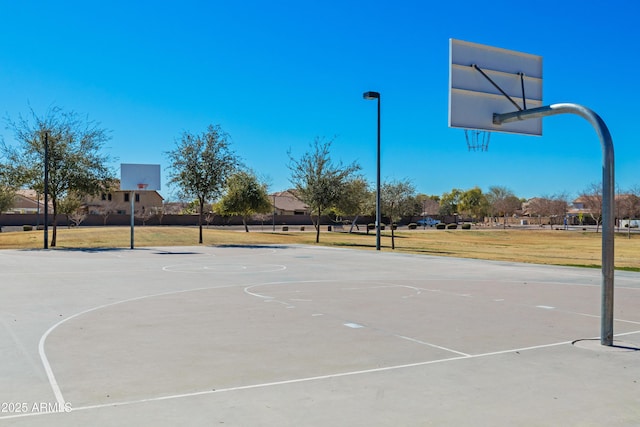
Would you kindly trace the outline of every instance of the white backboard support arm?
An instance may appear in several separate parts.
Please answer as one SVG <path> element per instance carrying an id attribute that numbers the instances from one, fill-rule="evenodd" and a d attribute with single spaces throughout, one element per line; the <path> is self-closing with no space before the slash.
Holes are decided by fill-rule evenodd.
<path id="1" fill-rule="evenodd" d="M 542 107 L 525 110 L 493 115 L 493 124 L 498 125 L 505 123 L 562 114 L 575 114 L 584 118 L 594 127 L 600 139 L 603 153 L 602 208 L 602 290 L 601 313 L 601 345 L 613 346 L 614 266 L 614 246 L 615 196 L 614 151 L 611 135 L 605 123 L 595 112 L 581 105 L 569 103 L 561 103 Z"/>

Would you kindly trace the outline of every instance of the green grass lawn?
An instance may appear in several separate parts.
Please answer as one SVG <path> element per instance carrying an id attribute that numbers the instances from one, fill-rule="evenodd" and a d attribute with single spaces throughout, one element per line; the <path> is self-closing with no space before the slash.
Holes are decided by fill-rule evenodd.
<path id="1" fill-rule="evenodd" d="M 601 234 L 589 231 L 539 230 L 430 230 L 396 230 L 395 252 L 544 264 L 590 267 L 601 267 Z M 246 232 L 234 229 L 203 229 L 204 245 L 293 244 L 316 245 L 313 226 L 305 226 L 306 232 L 301 232 L 299 227 L 291 226 L 288 232 L 279 231 L 273 232 L 268 226 L 262 231 Z M 57 248 L 130 248 L 130 227 L 79 227 L 70 229 L 58 227 Z M 135 247 L 156 246 L 198 246 L 198 227 L 160 226 L 136 226 L 134 235 Z M 615 264 L 617 269 L 640 271 L 640 235 L 632 235 L 630 240 L 624 232 L 615 236 Z M 354 233 L 321 231 L 319 245 L 367 250 L 375 250 L 375 233 L 358 232 Z M 44 244 L 43 231 L 0 232 L 0 249 L 15 249 L 42 248 Z M 381 242 L 383 251 L 391 252 L 391 231 L 383 231 Z"/>

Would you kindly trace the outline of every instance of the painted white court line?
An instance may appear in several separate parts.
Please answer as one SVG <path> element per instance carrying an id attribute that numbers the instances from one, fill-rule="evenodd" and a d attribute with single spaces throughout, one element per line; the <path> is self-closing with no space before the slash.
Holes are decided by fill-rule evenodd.
<path id="1" fill-rule="evenodd" d="M 426 342 L 412 338 L 400 335 L 394 335 L 395 337 L 406 340 L 423 345 L 442 350 L 456 354 L 466 357 L 471 357 L 472 355 L 455 350 L 434 344 Z"/>
<path id="2" fill-rule="evenodd" d="M 112 407 L 154 402 L 230 392 L 270 387 L 309 382 L 382 372 L 391 371 L 463 360 L 487 357 L 517 352 L 521 352 L 554 347 L 565 345 L 572 345 L 572 341 L 563 341 L 563 342 L 505 350 L 474 355 L 464 355 L 448 358 L 398 365 L 332 374 L 263 383 L 254 384 L 211 390 L 155 397 L 151 398 L 117 402 L 113 402 L 106 404 L 89 405 L 81 407 L 73 407 L 70 412 Z M 46 415 L 50 413 L 39 413 L 33 414 L 29 413 L 9 416 L 5 417 L 0 417 L 0 420 L 5 419 L 37 415 Z"/>
<path id="3" fill-rule="evenodd" d="M 460 356 L 442 359 L 356 371 L 272 382 L 197 392 L 113 403 L 86 406 L 73 408 L 72 411 L 77 411 L 166 400 L 203 395 L 275 386 L 335 378 L 423 366 L 466 359 L 471 359 L 498 355 L 553 347 L 569 344 L 573 341 L 565 341 L 557 343 L 512 349 L 474 355 L 464 353 L 398 335 L 397 337 L 455 353 Z M 68 321 L 88 313 L 119 304 L 150 298 L 196 291 L 236 287 L 243 286 L 238 284 L 230 285 L 205 287 L 184 290 L 172 291 L 136 297 L 97 306 L 72 315 L 58 322 L 49 328 L 41 337 L 38 347 L 41 360 L 53 392 L 59 407 L 65 407 L 65 400 L 47 357 L 44 347 L 47 337 L 59 326 Z M 250 295 L 268 300 L 274 301 L 273 297 L 261 295 L 249 290 L 254 288 L 268 285 L 334 282 L 338 280 L 314 280 L 302 281 L 296 280 L 294 281 L 282 281 L 254 284 L 243 288 L 244 292 Z M 0 420 L 38 415 L 44 415 L 56 412 L 48 413 L 30 413 L 0 417 Z M 640 330 L 613 335 L 617 337 L 640 333 Z M 614 319 L 617 321 L 635 324 L 640 324 L 639 322 Z M 596 318 L 598 316 L 580 313 L 573 313 Z M 421 288 L 414 288 L 426 291 L 432 290 Z M 397 286 L 413 288 L 408 286 L 396 285 Z"/>
<path id="4" fill-rule="evenodd" d="M 344 323 L 344 326 L 354 329 L 364 328 L 364 326 L 356 323 Z"/>
<path id="5" fill-rule="evenodd" d="M 19 338 L 14 332 L 12 328 L 0 317 L 0 324 L 7 333 L 11 338 L 14 344 L 23 358 L 27 360 L 32 367 L 34 372 L 38 372 L 39 366 L 37 360 L 32 357 L 31 352 L 27 350 L 27 349 Z M 11 316 L 13 314 L 7 313 Z"/>
<path id="6" fill-rule="evenodd" d="M 239 285 L 228 285 L 222 286 L 205 287 L 186 290 L 172 291 L 136 297 L 131 298 L 94 307 L 80 312 L 70 316 L 52 325 L 42 336 L 39 341 L 38 348 L 39 355 L 46 374 L 57 403 L 60 407 L 64 407 L 65 401 L 50 364 L 44 348 L 47 337 L 59 326 L 73 319 L 88 313 L 120 304 L 144 299 L 170 295 L 204 290 L 208 290 L 235 287 Z"/>
<path id="7" fill-rule="evenodd" d="M 162 271 L 173 273 L 220 273 L 244 273 L 248 272 L 253 273 L 265 273 L 281 271 L 288 269 L 285 265 L 277 264 L 257 264 L 253 265 L 224 263 L 204 265 L 196 263 L 186 263 L 184 264 L 175 264 L 162 267 Z"/>
<path id="8" fill-rule="evenodd" d="M 252 291 L 252 289 L 265 286 L 278 285 L 304 284 L 317 283 L 328 283 L 337 282 L 337 280 L 292 280 L 290 281 L 284 281 L 266 282 L 252 285 L 244 287 L 244 292 L 252 296 L 263 299 L 274 299 L 275 297 L 267 295 L 260 294 Z"/>

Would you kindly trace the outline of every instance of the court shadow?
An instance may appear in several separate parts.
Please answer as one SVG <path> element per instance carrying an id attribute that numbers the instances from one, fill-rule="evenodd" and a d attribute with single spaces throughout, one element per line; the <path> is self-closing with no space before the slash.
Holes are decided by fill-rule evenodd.
<path id="1" fill-rule="evenodd" d="M 579 339 L 572 342 L 572 345 L 579 347 L 593 350 L 610 351 L 619 351 L 636 352 L 640 351 L 640 347 L 633 344 L 626 343 L 619 341 L 616 344 L 616 341 L 610 346 L 600 344 L 600 338 L 594 339 Z"/>

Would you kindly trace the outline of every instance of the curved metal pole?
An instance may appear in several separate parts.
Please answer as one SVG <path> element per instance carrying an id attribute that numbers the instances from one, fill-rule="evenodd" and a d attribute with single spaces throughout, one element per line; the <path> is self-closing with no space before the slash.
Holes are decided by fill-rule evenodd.
<path id="1" fill-rule="evenodd" d="M 502 114 L 493 114 L 493 124 L 501 124 L 521 120 L 526 120 L 560 114 L 576 114 L 587 120 L 597 132 L 601 142 L 603 156 L 602 187 L 602 287 L 601 316 L 601 345 L 613 346 L 613 316 L 614 294 L 614 233 L 615 211 L 614 207 L 615 201 L 615 166 L 613 142 L 609 131 L 603 120 L 593 111 L 581 105 L 569 103 L 561 103 L 532 109 Z"/>

